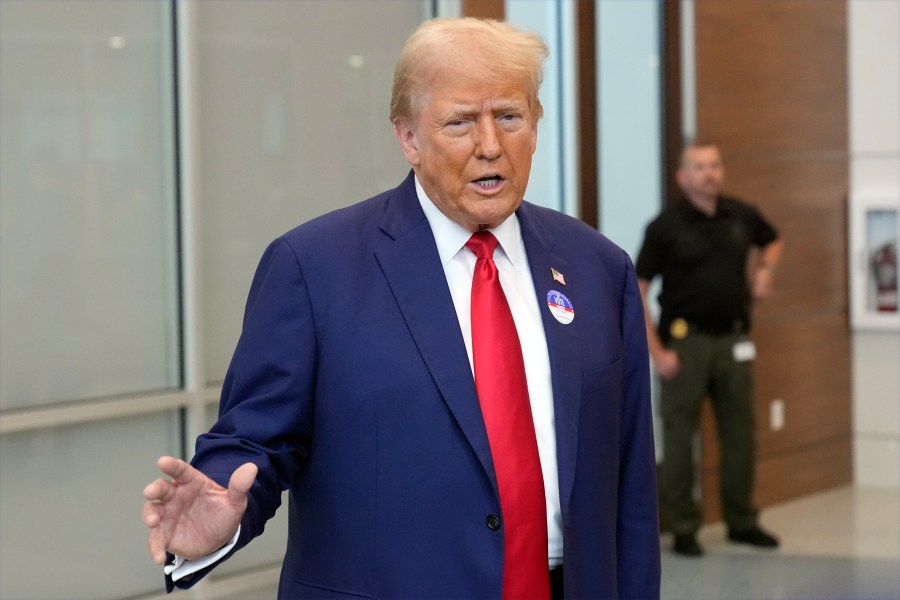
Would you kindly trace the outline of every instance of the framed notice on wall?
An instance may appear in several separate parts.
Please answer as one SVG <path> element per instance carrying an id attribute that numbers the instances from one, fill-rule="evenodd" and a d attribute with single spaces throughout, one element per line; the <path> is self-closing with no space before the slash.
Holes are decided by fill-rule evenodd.
<path id="1" fill-rule="evenodd" d="M 900 198 L 885 196 L 860 196 L 851 199 L 850 208 L 849 250 L 851 319 L 854 329 L 869 329 L 900 330 L 900 311 L 898 307 L 898 239 L 900 235 Z"/>

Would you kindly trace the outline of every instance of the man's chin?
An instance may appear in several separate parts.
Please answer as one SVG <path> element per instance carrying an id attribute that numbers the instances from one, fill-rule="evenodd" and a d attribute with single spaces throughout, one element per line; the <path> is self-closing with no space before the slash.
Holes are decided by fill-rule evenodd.
<path id="1" fill-rule="evenodd" d="M 500 210 L 492 211 L 481 211 L 472 216 L 471 222 L 475 224 L 478 229 L 492 229 L 502 224 L 508 217 L 514 213 L 519 204 L 513 206 L 507 205 Z"/>

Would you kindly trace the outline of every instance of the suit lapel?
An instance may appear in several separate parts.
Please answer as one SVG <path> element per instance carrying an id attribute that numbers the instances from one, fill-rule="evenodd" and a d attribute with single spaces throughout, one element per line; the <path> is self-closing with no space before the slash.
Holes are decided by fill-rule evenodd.
<path id="1" fill-rule="evenodd" d="M 496 489 L 496 481 L 487 437 L 468 358 L 453 304 L 432 232 L 416 197 L 412 175 L 394 191 L 379 227 L 391 238 L 390 242 L 376 249 L 375 254 L 416 345 L 437 387 L 461 429 L 471 445 Z"/>
<path id="2" fill-rule="evenodd" d="M 537 216 L 532 206 L 523 203 L 517 212 L 543 322 L 550 361 L 556 429 L 557 457 L 560 498 L 561 506 L 565 514 L 572 491 L 577 453 L 578 427 L 581 397 L 582 371 L 579 349 L 578 326 L 577 316 L 570 324 L 559 323 L 547 308 L 547 292 L 552 289 L 560 291 L 576 304 L 578 293 L 578 281 L 567 280 L 565 286 L 553 280 L 552 269 L 564 274 L 568 272 L 568 263 L 555 249 L 556 241 Z"/>

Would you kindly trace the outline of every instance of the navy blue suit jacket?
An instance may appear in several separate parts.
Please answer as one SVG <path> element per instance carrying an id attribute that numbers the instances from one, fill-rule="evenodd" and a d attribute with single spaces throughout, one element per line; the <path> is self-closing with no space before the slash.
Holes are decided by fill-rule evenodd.
<path id="1" fill-rule="evenodd" d="M 490 451 L 463 339 L 432 233 L 419 204 L 411 175 L 396 189 L 301 225 L 270 244 L 261 260 L 250 291 L 242 333 L 223 388 L 219 421 L 198 440 L 193 464 L 224 486 L 236 467 L 250 460 L 259 466 L 235 551 L 257 536 L 278 507 L 283 489 L 290 489 L 289 536 L 280 584 L 281 598 L 500 598 L 502 585 L 503 531 L 487 527 L 487 516 L 501 513 Z M 554 211 L 523 202 L 517 213 L 542 313 L 552 372 L 560 495 L 564 529 L 565 594 L 571 598 L 657 598 L 659 591 L 659 545 L 647 351 L 642 305 L 632 265 L 626 254 L 585 224 Z M 574 321 L 563 325 L 546 308 L 546 293 L 553 288 L 562 291 L 574 305 Z M 552 280 L 551 267 L 565 275 L 565 287 Z"/>

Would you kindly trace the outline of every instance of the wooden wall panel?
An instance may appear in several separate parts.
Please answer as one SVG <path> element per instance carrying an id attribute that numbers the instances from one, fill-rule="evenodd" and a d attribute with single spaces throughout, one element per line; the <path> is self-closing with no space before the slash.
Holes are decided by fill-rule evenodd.
<path id="1" fill-rule="evenodd" d="M 847 311 L 846 209 L 848 149 L 846 37 L 846 0 L 755 0 L 751 2 L 695 1 L 697 132 L 700 137 L 720 144 L 726 167 L 726 191 L 752 201 L 777 225 L 785 242 L 785 257 L 778 274 L 776 296 L 755 309 L 754 337 L 758 347 L 756 395 L 758 461 L 756 499 L 763 506 L 851 481 L 851 397 L 849 334 Z M 720 518 L 718 499 L 718 452 L 713 421 L 708 406 L 701 420 L 701 487 L 706 521 Z M 776 398 L 785 400 L 785 428 L 777 432 L 769 429 L 769 403 Z"/>
<path id="2" fill-rule="evenodd" d="M 505 16 L 505 5 L 504 0 L 463 0 L 461 7 L 461 15 L 466 16 L 485 18 L 490 18 L 500 20 L 504 20 Z"/>
<path id="3" fill-rule="evenodd" d="M 848 392 L 851 386 L 849 369 L 842 367 L 850 361 L 849 345 L 839 342 L 847 336 L 845 319 L 825 314 L 821 316 L 809 316 L 780 323 L 767 323 L 760 326 L 756 334 L 760 355 L 756 367 L 758 374 L 756 388 L 757 405 L 756 418 L 757 443 L 760 457 L 789 453 L 795 449 L 836 438 L 849 439 L 853 432 L 848 403 Z M 784 401 L 784 427 L 778 431 L 770 428 L 769 401 L 777 399 Z M 839 343 L 829 343 L 833 339 Z"/>
<path id="4" fill-rule="evenodd" d="M 827 311 L 843 315 L 847 310 L 847 263 L 846 230 L 847 159 L 787 156 L 774 150 L 765 156 L 741 156 L 726 146 L 724 153 L 728 191 L 753 202 L 777 226 L 785 241 L 785 255 L 777 274 L 777 286 L 774 298 L 759 305 L 756 310 L 757 319 L 761 321 L 790 314 Z"/>
<path id="5" fill-rule="evenodd" d="M 846 390 L 850 385 L 849 372 L 845 369 L 822 370 L 818 365 L 808 359 L 810 347 L 820 343 L 824 336 L 839 339 L 845 334 L 845 324 L 842 319 L 825 315 L 808 317 L 779 324 L 773 323 L 761 325 L 755 335 L 760 355 L 755 367 L 757 373 L 756 392 L 756 431 L 759 457 L 763 458 L 792 452 L 797 449 L 836 439 L 849 439 L 852 429 L 850 420 L 845 410 Z M 718 464 L 718 444 L 714 428 L 710 427 L 701 432 L 704 451 L 701 462 L 704 471 L 716 469 Z M 840 364 L 849 361 L 848 347 L 843 344 L 828 344 L 816 353 L 817 358 L 829 364 Z M 771 430 L 769 418 L 769 400 L 778 398 L 785 403 L 785 423 L 781 430 Z M 794 395 L 785 395 L 784 391 L 789 391 Z"/>
<path id="6" fill-rule="evenodd" d="M 761 0 L 745 1 L 697 0 L 695 4 L 697 75 L 698 117 L 704 126 L 699 129 L 712 131 L 723 145 L 739 151 L 769 153 L 773 150 L 816 153 L 825 150 L 847 150 L 846 0 Z"/>
<path id="7" fill-rule="evenodd" d="M 843 438 L 828 441 L 811 446 L 800 448 L 793 452 L 761 458 L 758 463 L 758 470 L 754 498 L 758 506 L 763 506 L 780 503 L 823 490 L 845 485 L 852 475 L 851 444 L 850 440 Z M 718 478 L 707 472 L 703 477 L 702 486 L 707 499 L 704 503 L 704 517 L 707 522 L 721 520 L 721 508 L 718 491 Z M 820 464 L 824 461 L 830 465 L 830 469 L 822 469 Z"/>
<path id="8" fill-rule="evenodd" d="M 581 220 L 595 228 L 599 227 L 599 210 L 598 201 L 600 184 L 598 170 L 599 159 L 598 152 L 597 126 L 596 35 L 596 8 L 594 2 L 579 1 L 576 5 L 577 37 L 576 42 L 578 60 L 577 69 L 578 82 L 577 86 L 578 138 L 579 216 Z"/>

